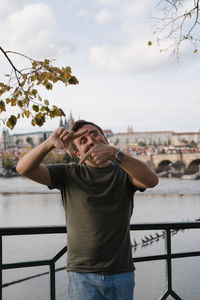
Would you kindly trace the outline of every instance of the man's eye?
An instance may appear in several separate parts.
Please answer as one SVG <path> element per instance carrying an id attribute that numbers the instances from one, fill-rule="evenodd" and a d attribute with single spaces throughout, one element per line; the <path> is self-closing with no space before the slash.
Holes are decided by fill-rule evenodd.
<path id="1" fill-rule="evenodd" d="M 84 144 L 86 141 L 86 139 L 81 139 L 80 144 Z"/>

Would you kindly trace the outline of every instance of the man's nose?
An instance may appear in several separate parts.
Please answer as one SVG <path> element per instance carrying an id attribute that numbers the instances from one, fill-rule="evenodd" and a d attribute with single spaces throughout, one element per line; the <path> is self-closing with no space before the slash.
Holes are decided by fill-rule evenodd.
<path id="1" fill-rule="evenodd" d="M 88 139 L 88 142 L 90 146 L 94 146 L 94 142 L 90 136 Z"/>

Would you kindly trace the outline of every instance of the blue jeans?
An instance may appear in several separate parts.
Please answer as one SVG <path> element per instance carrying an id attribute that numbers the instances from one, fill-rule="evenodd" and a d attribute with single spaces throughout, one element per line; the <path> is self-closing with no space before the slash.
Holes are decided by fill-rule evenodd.
<path id="1" fill-rule="evenodd" d="M 101 275 L 93 273 L 85 273 L 67 272 L 68 276 L 68 300 L 133 300 L 133 292 L 135 283 L 134 280 L 134 272 L 121 273 L 117 274 L 109 275 Z"/>

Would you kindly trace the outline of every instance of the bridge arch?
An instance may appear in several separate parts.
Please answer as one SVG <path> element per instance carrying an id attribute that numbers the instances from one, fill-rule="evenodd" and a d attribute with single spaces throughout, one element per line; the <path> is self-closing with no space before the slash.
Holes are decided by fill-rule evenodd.
<path id="1" fill-rule="evenodd" d="M 200 172 L 200 158 L 198 159 L 196 159 L 190 162 L 185 172 L 187 173 L 185 174 L 193 174 L 199 172 Z"/>
<path id="2" fill-rule="evenodd" d="M 158 165 L 156 169 L 156 172 L 159 173 L 164 171 L 168 171 L 169 170 L 171 165 L 172 165 L 172 162 L 169 160 L 162 160 Z"/>

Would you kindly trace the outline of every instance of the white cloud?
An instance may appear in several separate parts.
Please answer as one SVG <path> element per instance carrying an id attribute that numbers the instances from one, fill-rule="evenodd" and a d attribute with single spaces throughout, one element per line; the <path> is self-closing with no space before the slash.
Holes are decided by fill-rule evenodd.
<path id="1" fill-rule="evenodd" d="M 95 17 L 96 21 L 100 24 L 104 24 L 108 23 L 112 18 L 112 15 L 108 9 L 104 9 L 100 11 Z"/>
<path id="2" fill-rule="evenodd" d="M 144 13 L 149 9 L 150 5 L 152 6 L 152 0 L 138 1 L 132 1 L 128 0 L 127 2 L 126 0 L 126 5 L 122 5 L 122 9 L 125 14 L 126 17 L 137 17 L 142 18 Z"/>
<path id="3" fill-rule="evenodd" d="M 33 4 L 25 5 L 20 9 L 13 11 L 14 10 L 9 11 L 7 17 L 4 21 L 0 21 L 1 30 L 0 35 L 0 39 L 4 48 L 13 50 L 21 52 L 34 57 L 41 56 L 41 55 L 45 57 L 50 56 L 54 56 L 63 52 L 69 52 L 72 46 L 67 40 L 57 33 L 57 27 L 56 20 L 54 16 L 53 12 L 49 6 L 45 4 L 41 4 Z"/>
<path id="4" fill-rule="evenodd" d="M 8 14 L 12 13 L 13 12 L 17 9 L 19 10 L 20 9 L 23 7 L 25 1 L 23 0 L 18 1 L 14 0 L 0 0 L 0 15 L 1 21 L 4 19 L 6 19 Z"/>
<path id="5" fill-rule="evenodd" d="M 119 47 L 116 47 L 111 44 L 106 44 L 99 46 L 96 45 L 90 48 L 90 62 L 96 67 L 101 70 L 120 71 L 130 71 L 128 72 L 137 71 L 154 71 L 163 67 L 168 63 L 169 65 L 168 54 L 162 54 L 158 52 L 158 48 L 155 46 L 148 47 L 146 40 L 138 40 Z"/>
<path id="6" fill-rule="evenodd" d="M 122 0 L 98 0 L 99 3 L 106 4 L 113 4 L 118 3 Z"/>
<path id="7" fill-rule="evenodd" d="M 82 9 L 80 10 L 76 13 L 77 18 L 78 17 L 88 17 L 89 16 L 88 11 L 87 11 L 83 9 Z"/>
<path id="8" fill-rule="evenodd" d="M 89 19 L 94 20 L 98 23 L 101 24 L 105 24 L 111 21 L 112 17 L 113 17 L 110 11 L 111 10 L 105 9 L 100 10 L 98 13 L 92 13 L 82 9 L 76 13 L 77 18 L 78 17 L 85 18 Z"/>

